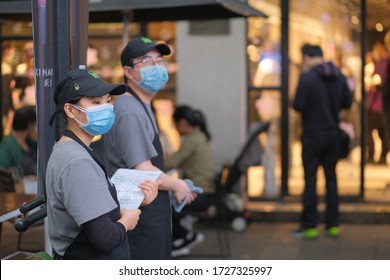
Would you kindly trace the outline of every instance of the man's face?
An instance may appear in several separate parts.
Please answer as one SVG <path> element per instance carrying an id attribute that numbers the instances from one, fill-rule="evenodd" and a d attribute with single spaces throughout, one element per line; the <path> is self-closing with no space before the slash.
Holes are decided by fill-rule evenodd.
<path id="1" fill-rule="evenodd" d="M 124 69 L 126 77 L 131 80 L 132 79 L 136 81 L 140 81 L 141 80 L 140 69 L 144 67 L 148 67 L 153 66 L 157 64 L 163 64 L 164 62 L 163 58 L 159 51 L 155 49 L 152 49 L 144 55 L 140 57 L 135 58 L 133 61 L 133 65 L 132 67 L 128 66 L 125 66 Z"/>

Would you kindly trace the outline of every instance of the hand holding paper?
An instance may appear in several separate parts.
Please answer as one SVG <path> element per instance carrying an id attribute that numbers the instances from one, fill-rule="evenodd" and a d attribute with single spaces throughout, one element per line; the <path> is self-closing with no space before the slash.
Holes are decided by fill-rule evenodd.
<path id="1" fill-rule="evenodd" d="M 144 199 L 144 195 L 139 186 L 143 182 L 148 179 L 155 181 L 157 180 L 161 173 L 161 171 L 148 171 L 129 169 L 119 168 L 112 177 L 111 181 L 115 186 L 117 191 L 117 195 L 120 205 L 121 209 L 130 209 L 128 210 L 136 209 L 139 207 Z"/>
<path id="2" fill-rule="evenodd" d="M 156 181 L 158 182 L 148 179 L 147 179 L 139 185 L 140 188 L 143 193 L 144 197 L 144 198 L 141 205 L 146 206 L 144 205 L 149 205 L 150 203 L 154 201 L 158 194 L 158 188 L 161 182 L 162 181 Z"/>

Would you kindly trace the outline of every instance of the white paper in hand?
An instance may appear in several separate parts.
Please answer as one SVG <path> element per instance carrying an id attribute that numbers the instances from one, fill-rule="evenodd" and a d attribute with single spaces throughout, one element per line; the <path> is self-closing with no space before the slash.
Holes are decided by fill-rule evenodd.
<path id="1" fill-rule="evenodd" d="M 120 204 L 120 208 L 123 209 L 133 210 L 138 208 L 144 199 L 144 195 L 139 187 L 140 183 L 141 183 L 147 179 L 154 181 L 156 181 L 160 175 L 162 171 L 147 171 L 119 168 L 111 178 L 111 182 L 115 185 L 117 192 L 117 196 Z"/>

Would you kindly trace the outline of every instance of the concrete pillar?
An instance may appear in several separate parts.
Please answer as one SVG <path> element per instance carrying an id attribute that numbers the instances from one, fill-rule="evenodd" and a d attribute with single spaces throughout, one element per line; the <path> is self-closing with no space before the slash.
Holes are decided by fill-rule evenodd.
<path id="1" fill-rule="evenodd" d="M 246 19 L 239 18 L 227 20 L 228 30 L 225 34 L 189 34 L 190 22 L 182 21 L 177 23 L 177 30 L 176 53 L 179 69 L 177 76 L 177 105 L 187 104 L 201 110 L 205 114 L 212 137 L 212 145 L 216 169 L 219 169 L 224 163 L 233 162 L 240 151 L 246 139 L 247 94 L 246 40 Z"/>

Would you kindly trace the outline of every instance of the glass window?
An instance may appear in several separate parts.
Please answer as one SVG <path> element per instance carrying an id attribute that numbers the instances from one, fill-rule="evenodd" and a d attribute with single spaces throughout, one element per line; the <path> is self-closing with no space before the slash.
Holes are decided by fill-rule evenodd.
<path id="1" fill-rule="evenodd" d="M 249 122 L 248 131 L 248 139 L 251 139 L 252 134 L 259 132 L 252 142 L 248 143 L 250 147 L 248 152 L 243 156 L 247 158 L 244 162 L 247 173 L 248 198 L 260 198 L 258 197 L 273 198 L 279 197 L 280 191 L 281 164 L 280 145 L 281 141 L 280 137 L 281 97 L 281 66 L 280 43 L 281 34 L 280 29 L 280 6 L 278 0 L 273 0 L 257 1 L 253 0 L 248 3 L 262 11 L 267 11 L 268 19 L 254 17 L 248 18 L 248 45 L 247 47 L 249 83 L 248 102 L 248 118 Z M 265 130 L 261 130 L 263 125 L 267 125 Z"/>
<path id="2" fill-rule="evenodd" d="M 247 52 L 249 64 L 249 78 L 250 86 L 257 87 L 267 87 L 280 86 L 281 65 L 280 44 L 280 8 L 278 0 L 257 1 L 253 0 L 248 3 L 262 11 L 267 11 L 268 19 L 252 17 L 248 18 L 248 43 Z"/>
<path id="3" fill-rule="evenodd" d="M 32 36 L 32 22 L 17 21 L 5 20 L 1 22 L 2 30 L 2 36 Z"/>
<path id="4" fill-rule="evenodd" d="M 244 154 L 241 163 L 242 170 L 247 170 L 247 178 L 248 198 L 255 198 L 264 197 L 267 198 L 276 198 L 280 195 L 281 163 L 280 149 L 281 145 L 280 130 L 280 118 L 281 114 L 280 110 L 281 96 L 280 90 L 251 90 L 249 93 L 249 116 L 250 122 L 248 132 L 248 148 Z"/>

